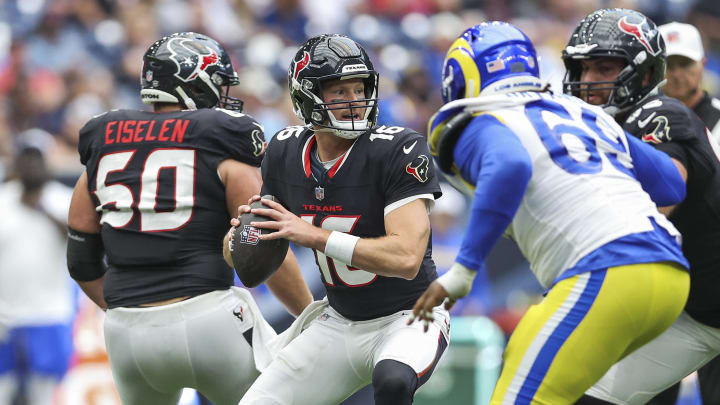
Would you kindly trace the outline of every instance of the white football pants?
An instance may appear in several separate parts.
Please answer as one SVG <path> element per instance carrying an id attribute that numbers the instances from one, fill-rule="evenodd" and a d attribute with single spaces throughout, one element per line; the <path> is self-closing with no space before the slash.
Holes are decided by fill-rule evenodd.
<path id="1" fill-rule="evenodd" d="M 720 329 L 710 327 L 696 321 L 683 311 L 677 320 L 663 333 L 647 344 L 641 347 L 614 365 L 586 394 L 615 404 L 628 405 L 644 404 L 659 393 L 701 367 L 720 353 Z"/>
<path id="2" fill-rule="evenodd" d="M 401 311 L 388 316 L 366 321 L 350 321 L 328 306 L 302 333 L 281 350 L 275 359 L 256 381 L 241 401 L 239 405 L 314 405 L 337 404 L 364 386 L 370 384 L 375 365 L 382 360 L 391 359 L 408 365 L 417 373 L 419 380 L 433 369 L 439 358 L 440 339 L 449 342 L 449 313 L 441 307 L 434 308 L 434 320 L 426 334 L 423 330 L 423 324 L 419 322 L 407 325 L 411 310 Z"/>
<path id="3" fill-rule="evenodd" d="M 104 324 L 105 338 L 114 380 L 124 405 L 176 405 L 184 387 L 195 388 L 217 405 L 236 404 L 259 374 L 254 363 L 253 350 L 245 338 L 251 336 L 254 321 L 265 321 L 251 308 L 256 308 L 249 294 L 239 294 L 234 288 L 207 293 L 171 305 L 143 308 L 117 308 L 108 310 Z"/>

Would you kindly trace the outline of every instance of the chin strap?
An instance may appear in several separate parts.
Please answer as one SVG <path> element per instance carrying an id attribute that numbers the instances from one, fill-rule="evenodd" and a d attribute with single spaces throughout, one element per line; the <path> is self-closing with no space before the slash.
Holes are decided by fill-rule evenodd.
<path id="1" fill-rule="evenodd" d="M 181 96 L 182 100 L 188 110 L 197 110 L 197 107 L 195 103 L 184 91 L 179 85 L 176 89 L 177 93 Z"/>

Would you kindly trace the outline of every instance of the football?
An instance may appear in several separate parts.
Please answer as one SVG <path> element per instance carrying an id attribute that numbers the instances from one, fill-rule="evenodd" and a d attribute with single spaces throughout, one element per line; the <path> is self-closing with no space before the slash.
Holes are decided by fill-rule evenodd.
<path id="1" fill-rule="evenodd" d="M 252 222 L 271 221 L 268 217 L 248 213 L 240 216 L 241 224 L 237 226 L 233 234 L 231 248 L 232 261 L 236 272 L 241 282 L 247 287 L 255 287 L 266 281 L 279 267 L 286 256 L 289 245 L 288 239 L 261 240 L 259 235 L 271 233 L 273 231 L 250 226 Z M 268 208 L 259 200 L 251 203 L 251 208 Z M 278 201 L 273 195 L 266 195 L 261 198 L 274 201 Z"/>

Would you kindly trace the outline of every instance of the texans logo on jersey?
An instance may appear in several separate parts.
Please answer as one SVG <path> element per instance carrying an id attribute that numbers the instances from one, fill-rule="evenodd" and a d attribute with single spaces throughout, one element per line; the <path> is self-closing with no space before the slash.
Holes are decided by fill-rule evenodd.
<path id="1" fill-rule="evenodd" d="M 251 134 L 252 143 L 253 149 L 253 155 L 257 157 L 258 156 L 262 155 L 265 151 L 267 143 L 262 136 L 261 131 L 257 130 L 253 130 Z"/>
<path id="2" fill-rule="evenodd" d="M 219 63 L 219 56 L 215 51 L 206 47 L 191 39 L 185 38 L 173 38 L 168 42 L 167 46 L 171 53 L 170 59 L 174 61 L 178 68 L 174 76 L 183 81 L 187 82 L 196 78 L 201 71 L 205 71 L 208 67 Z"/>
<path id="3" fill-rule="evenodd" d="M 426 182 L 428 180 L 429 172 L 429 158 L 424 155 L 420 155 L 411 162 L 406 166 L 406 172 L 414 177 L 422 183 Z"/>
<path id="4" fill-rule="evenodd" d="M 670 132 L 670 127 L 668 123 L 668 119 L 664 116 L 658 116 L 653 119 L 651 123 L 656 124 L 654 129 L 649 133 L 642 136 L 643 141 L 655 144 L 659 144 L 665 142 L 671 141 Z"/>
<path id="5" fill-rule="evenodd" d="M 242 243 L 256 245 L 258 244 L 260 240 L 259 238 L 261 233 L 259 229 L 249 225 L 243 225 L 243 229 L 241 233 L 240 242 Z"/>

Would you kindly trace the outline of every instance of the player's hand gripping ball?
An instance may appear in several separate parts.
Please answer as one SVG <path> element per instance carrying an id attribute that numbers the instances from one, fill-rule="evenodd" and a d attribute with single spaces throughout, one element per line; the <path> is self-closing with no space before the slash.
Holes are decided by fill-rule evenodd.
<path id="1" fill-rule="evenodd" d="M 255 287 L 263 283 L 275 272 L 285 259 L 289 245 L 288 240 L 283 238 L 271 240 L 260 240 L 259 235 L 274 232 L 271 230 L 256 228 L 250 225 L 253 222 L 273 221 L 270 218 L 249 213 L 244 213 L 240 218 L 241 222 L 234 231 L 230 248 L 234 268 L 241 282 L 247 287 Z M 259 200 L 251 203 L 251 209 L 260 208 L 268 208 Z M 278 202 L 273 195 L 266 195 L 261 198 Z"/>

